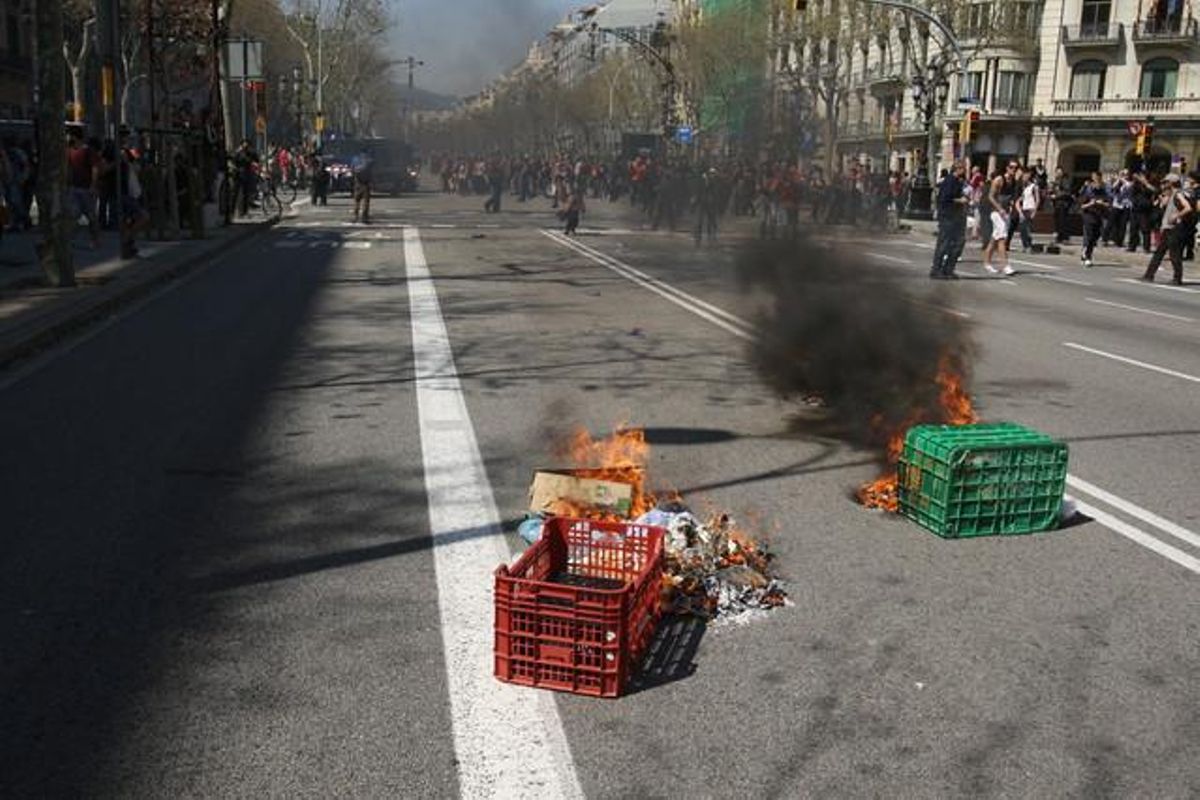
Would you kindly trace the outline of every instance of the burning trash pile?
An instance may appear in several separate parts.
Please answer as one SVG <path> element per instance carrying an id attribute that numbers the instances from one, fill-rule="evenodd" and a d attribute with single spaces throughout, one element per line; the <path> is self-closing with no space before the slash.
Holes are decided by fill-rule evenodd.
<path id="1" fill-rule="evenodd" d="M 780 398 L 798 400 L 809 406 L 802 421 L 822 434 L 881 452 L 884 476 L 859 488 L 854 495 L 863 505 L 895 512 L 899 505 L 896 468 L 908 429 L 920 423 L 967 424 L 978 421 L 966 388 L 973 349 L 970 325 L 960 316 L 938 310 L 908 288 L 915 284 L 896 270 L 884 268 L 846 249 L 804 238 L 792 245 L 764 243 L 743 249 L 737 264 L 744 291 L 762 299 L 757 328 L 767 333 L 750 343 L 750 356 L 760 377 Z"/>
<path id="2" fill-rule="evenodd" d="M 659 497 L 646 491 L 646 460 L 650 449 L 641 428 L 619 427 L 610 437 L 595 439 L 584 429 L 574 431 L 558 452 L 572 463 L 572 469 L 536 471 L 530 491 L 530 515 L 517 530 L 521 538 L 532 545 L 540 535 L 542 524 L 548 516 L 559 515 L 603 520 L 628 521 L 666 529 L 664 573 L 661 600 L 664 612 L 743 622 L 758 613 L 789 604 L 783 583 L 774 576 L 773 557 L 766 543 L 749 534 L 728 514 L 720 511 L 697 517 L 674 491 Z"/>
<path id="3" fill-rule="evenodd" d="M 939 388 L 938 403 L 932 408 L 914 408 L 908 419 L 889 433 L 885 457 L 888 471 L 881 477 L 860 487 L 856 493 L 856 498 L 862 505 L 892 513 L 899 512 L 898 472 L 896 468 L 904 447 L 905 436 L 909 428 L 922 423 L 939 423 L 953 425 L 969 425 L 979 421 L 970 396 L 964 386 L 961 368 L 950 355 L 943 355 L 939 362 L 938 369 L 935 379 Z"/>

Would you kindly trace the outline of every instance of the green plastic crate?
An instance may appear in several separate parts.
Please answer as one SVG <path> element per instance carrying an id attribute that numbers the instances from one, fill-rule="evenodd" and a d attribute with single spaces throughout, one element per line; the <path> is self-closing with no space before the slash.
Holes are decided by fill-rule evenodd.
<path id="1" fill-rule="evenodd" d="M 1068 457 L 1067 445 L 1040 433 L 1009 422 L 960 426 L 918 425 L 907 431 L 903 452 L 898 463 L 898 492 L 900 513 L 945 539 L 1000 534 L 1024 534 L 1057 528 L 1065 485 Z"/>

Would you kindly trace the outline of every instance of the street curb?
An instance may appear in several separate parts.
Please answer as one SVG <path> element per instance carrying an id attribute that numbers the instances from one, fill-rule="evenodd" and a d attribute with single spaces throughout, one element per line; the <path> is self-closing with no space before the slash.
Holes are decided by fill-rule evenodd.
<path id="1" fill-rule="evenodd" d="M 0 370 L 7 370 L 17 362 L 32 356 L 123 306 L 149 294 L 161 286 L 189 274 L 209 260 L 241 244 L 260 233 L 273 227 L 281 220 L 273 219 L 251 224 L 238 225 L 238 230 L 210 248 L 198 250 L 179 261 L 158 268 L 150 258 L 137 276 L 123 278 L 119 274 L 95 294 L 64 305 L 27 324 L 29 331 L 23 334 L 19 328 L 12 336 L 18 341 L 0 343 Z"/>

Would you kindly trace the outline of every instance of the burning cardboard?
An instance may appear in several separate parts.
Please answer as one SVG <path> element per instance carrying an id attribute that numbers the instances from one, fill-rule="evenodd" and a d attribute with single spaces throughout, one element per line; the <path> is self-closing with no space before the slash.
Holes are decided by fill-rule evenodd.
<path id="1" fill-rule="evenodd" d="M 529 490 L 529 510 L 535 513 L 550 513 L 565 516 L 581 516 L 590 518 L 607 517 L 628 518 L 633 509 L 634 486 L 628 483 L 596 477 L 595 470 L 537 470 Z"/>
<path id="2" fill-rule="evenodd" d="M 595 519 L 630 520 L 667 529 L 665 570 L 661 596 L 664 611 L 713 618 L 731 618 L 788 604 L 783 584 L 773 576 L 772 557 L 766 545 L 742 529 L 729 514 L 715 513 L 704 519 L 694 515 L 674 493 L 660 500 L 645 490 L 646 475 L 645 466 L 649 449 L 642 429 L 622 425 L 609 437 L 595 439 L 582 429 L 573 433 L 559 451 L 575 465 L 572 469 L 537 470 L 530 488 L 530 511 L 535 516 L 523 523 L 522 536 L 527 542 L 540 531 L 536 515 L 554 514 Z"/>

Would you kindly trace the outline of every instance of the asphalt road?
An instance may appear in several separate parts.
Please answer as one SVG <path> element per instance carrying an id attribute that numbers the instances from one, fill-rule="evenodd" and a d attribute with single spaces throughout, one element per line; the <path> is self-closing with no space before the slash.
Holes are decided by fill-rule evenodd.
<path id="1" fill-rule="evenodd" d="M 501 796 L 519 772 L 529 796 L 649 797 L 812 796 L 1194 796 L 1200 792 L 1200 537 L 1200 503 L 1191 490 L 1199 466 L 1200 284 L 1179 290 L 1126 282 L 1139 271 L 1104 256 L 1088 271 L 1073 256 L 1023 258 L 1014 280 L 984 279 L 976 261 L 956 284 L 928 282 L 929 237 L 872 238 L 863 229 L 827 231 L 865 259 L 877 260 L 932 308 L 966 317 L 979 347 L 973 389 L 984 418 L 1017 420 L 1070 442 L 1072 491 L 1096 519 L 1040 536 L 943 541 L 908 523 L 854 506 L 848 492 L 877 472 L 874 456 L 804 428 L 795 405 L 774 399 L 747 363 L 744 326 L 762 298 L 742 292 L 731 268 L 745 234 L 697 249 L 687 235 L 646 231 L 622 209 L 596 204 L 575 249 L 543 232 L 555 220 L 542 202 L 484 216 L 480 200 L 425 195 L 377 202 L 373 227 L 348 227 L 345 200 L 302 214 L 23 373 L 0 377 L 5 456 L 0 471 L 8 520 L 0 541 L 0 788 L 2 796 Z M 554 463 L 550 432 L 578 422 L 599 433 L 623 421 L 647 427 L 653 481 L 768 528 L 795 605 L 746 626 L 682 631 L 688 669 L 642 682 L 630 696 L 609 702 L 500 686 L 468 646 L 472 630 L 490 642 L 491 619 L 463 617 L 490 602 L 490 564 L 516 537 L 450 527 L 444 470 L 477 488 L 478 504 L 509 527 L 522 513 L 531 470 Z M 479 460 L 452 460 L 475 443 Z M 423 254 L 433 282 L 414 268 Z"/>

